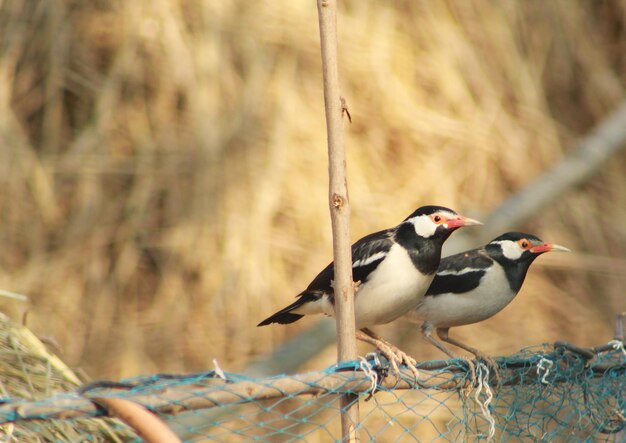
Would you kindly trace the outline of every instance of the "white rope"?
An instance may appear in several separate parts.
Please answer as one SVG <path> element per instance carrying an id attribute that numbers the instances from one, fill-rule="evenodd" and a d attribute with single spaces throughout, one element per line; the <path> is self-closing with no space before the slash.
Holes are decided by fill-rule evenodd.
<path id="1" fill-rule="evenodd" d="M 554 365 L 554 362 L 542 356 L 540 360 L 537 365 L 537 369 L 538 375 L 541 375 L 541 371 L 544 374 L 541 376 L 541 380 L 540 380 L 542 384 L 549 384 L 549 383 L 546 379 L 551 369 Z"/>
<path id="2" fill-rule="evenodd" d="M 608 345 L 612 346 L 615 351 L 621 351 L 626 357 L 626 350 L 624 346 L 624 342 L 616 339 L 615 339 L 608 342 Z"/>
<path id="3" fill-rule="evenodd" d="M 214 357 L 213 362 L 214 366 L 216 375 L 223 380 L 226 381 L 227 379 L 224 372 L 223 371 L 220 367 L 218 361 Z"/>
<path id="4" fill-rule="evenodd" d="M 489 406 L 493 398 L 493 393 L 489 384 L 489 376 L 490 372 L 488 366 L 481 362 L 479 362 L 476 367 L 477 389 L 475 390 L 474 397 L 475 402 L 479 405 L 483 415 L 489 424 L 489 432 L 487 438 L 488 442 L 495 436 L 495 421 L 489 409 Z M 484 390 L 485 400 L 480 402 L 480 395 Z"/>
<path id="5" fill-rule="evenodd" d="M 359 356 L 360 366 L 361 369 L 364 373 L 370 380 L 371 382 L 370 395 L 373 396 L 376 390 L 378 382 L 378 376 L 377 372 L 373 368 L 373 367 L 368 360 L 361 356 Z"/>

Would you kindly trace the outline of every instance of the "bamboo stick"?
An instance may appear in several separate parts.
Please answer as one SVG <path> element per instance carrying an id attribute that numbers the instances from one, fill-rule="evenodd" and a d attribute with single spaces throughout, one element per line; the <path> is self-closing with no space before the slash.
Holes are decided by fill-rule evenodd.
<path id="1" fill-rule="evenodd" d="M 329 199 L 333 236 L 334 278 L 335 311 L 337 327 L 337 347 L 338 361 L 354 360 L 357 355 L 355 332 L 354 294 L 349 222 L 350 222 L 350 208 L 348 196 L 345 153 L 342 122 L 343 100 L 340 95 L 337 55 L 337 45 L 336 0 L 317 0 L 319 20 L 320 38 L 324 87 L 325 109 L 328 139 L 329 177 Z M 358 441 L 355 429 L 359 421 L 358 398 L 353 395 L 345 394 L 341 400 L 342 441 Z"/>

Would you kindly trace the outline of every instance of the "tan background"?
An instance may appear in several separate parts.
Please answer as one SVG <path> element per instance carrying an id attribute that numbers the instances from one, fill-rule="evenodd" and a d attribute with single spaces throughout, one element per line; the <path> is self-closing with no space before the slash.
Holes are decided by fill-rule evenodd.
<path id="1" fill-rule="evenodd" d="M 313 1 L 216 1 L 150 0 L 100 2 L 13 0 L 0 3 L 0 288 L 29 295 L 30 304 L 0 300 L 0 309 L 17 319 L 28 309 L 28 326 L 59 344 L 63 360 L 95 377 L 113 378 L 157 371 L 188 371 L 210 367 L 213 357 L 227 370 L 238 370 L 314 321 L 306 319 L 288 327 L 255 328 L 259 321 L 288 303 L 332 257 L 327 200 L 327 164 L 316 7 Z M 353 119 L 346 135 L 354 238 L 394 225 L 421 204 L 444 204 L 479 219 L 562 157 L 623 99 L 626 76 L 626 1 L 372 1 L 340 1 L 340 62 L 342 85 Z M 625 309 L 626 251 L 626 156 L 623 152 L 588 183 L 568 193 L 519 228 L 577 251 L 568 257 L 542 257 L 536 262 L 521 293 L 509 308 L 486 323 L 453 330 L 453 334 L 491 354 L 512 353 L 521 347 L 554 340 L 569 340 L 585 346 L 609 340 L 615 313 Z M 409 324 L 380 328 L 381 332 L 420 358 L 440 357 Z M 320 368 L 333 363 L 334 351 L 330 348 L 307 366 Z"/>

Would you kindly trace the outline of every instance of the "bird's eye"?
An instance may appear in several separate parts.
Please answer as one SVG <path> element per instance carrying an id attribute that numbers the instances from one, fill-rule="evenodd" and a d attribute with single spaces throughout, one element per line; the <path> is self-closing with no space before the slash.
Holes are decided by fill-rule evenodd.
<path id="1" fill-rule="evenodd" d="M 526 239 L 523 239 L 518 241 L 518 245 L 519 245 L 521 249 L 526 250 L 530 248 L 531 247 L 531 243 Z"/>
<path id="2" fill-rule="evenodd" d="M 441 224 L 445 222 L 445 218 L 443 216 L 436 214 L 431 216 L 432 221 L 437 224 Z"/>

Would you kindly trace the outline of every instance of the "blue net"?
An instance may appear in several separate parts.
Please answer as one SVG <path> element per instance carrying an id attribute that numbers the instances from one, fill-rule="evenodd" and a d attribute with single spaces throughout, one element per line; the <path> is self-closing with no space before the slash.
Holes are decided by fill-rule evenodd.
<path id="1" fill-rule="evenodd" d="M 512 356 L 496 358 L 497 368 L 487 362 L 462 360 L 430 361 L 418 364 L 419 378 L 403 368 L 398 378 L 385 362 L 372 358 L 334 365 L 318 372 L 257 378 L 217 370 L 185 375 L 158 374 L 115 382 L 95 382 L 74 392 L 48 396 L 38 400 L 6 396 L 0 402 L 0 430 L 21 441 L 37 434 L 37 441 L 65 441 L 61 426 L 71 426 L 72 435 L 91 435 L 89 441 L 140 441 L 139 437 L 121 422 L 111 419 L 99 399 L 118 398 L 132 400 L 158 415 L 184 441 L 243 441 L 284 442 L 341 440 L 339 397 L 350 393 L 359 404 L 360 420 L 355 426 L 362 441 L 390 442 L 489 441 L 623 442 L 626 423 L 626 353 L 620 341 L 585 350 L 563 342 L 525 349 Z M 107 431 L 94 434 L 83 426 L 106 421 Z"/>

